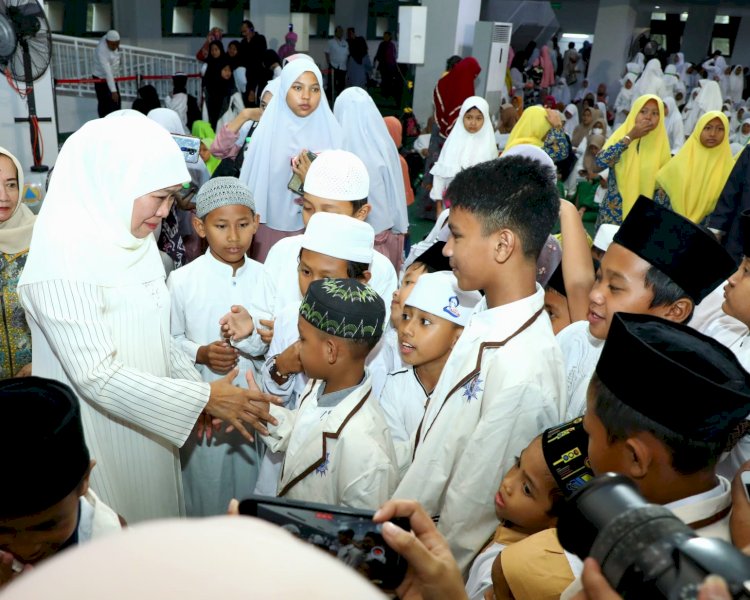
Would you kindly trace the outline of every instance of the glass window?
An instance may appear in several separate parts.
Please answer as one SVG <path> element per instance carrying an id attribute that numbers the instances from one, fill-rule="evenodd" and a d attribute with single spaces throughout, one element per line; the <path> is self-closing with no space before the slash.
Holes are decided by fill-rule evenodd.
<path id="1" fill-rule="evenodd" d="M 730 40 L 727 38 L 712 38 L 711 49 L 712 53 L 717 50 L 720 50 L 724 56 L 728 56 L 731 54 L 730 49 Z"/>
<path id="2" fill-rule="evenodd" d="M 730 20 L 729 16 L 725 15 L 716 15 L 714 22 L 716 24 L 722 24 L 724 25 L 729 24 Z"/>
<path id="3" fill-rule="evenodd" d="M 193 24 L 194 16 L 192 7 L 178 6 L 173 9 L 173 13 L 172 34 L 193 34 Z"/>
<path id="4" fill-rule="evenodd" d="M 654 21 L 666 21 L 666 13 L 664 12 L 652 12 L 651 15 L 651 20 Z"/>

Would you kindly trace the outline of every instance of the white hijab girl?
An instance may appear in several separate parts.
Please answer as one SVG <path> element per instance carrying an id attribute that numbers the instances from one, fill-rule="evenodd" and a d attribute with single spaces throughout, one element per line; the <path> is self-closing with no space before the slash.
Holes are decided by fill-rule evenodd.
<path id="1" fill-rule="evenodd" d="M 442 200 L 444 193 L 451 181 L 459 171 L 480 163 L 497 158 L 498 153 L 494 138 L 493 128 L 489 115 L 489 107 L 486 99 L 476 96 L 471 96 L 463 102 L 457 121 L 457 125 L 453 128 L 442 149 L 438 160 L 432 168 L 431 173 L 434 177 L 430 198 L 437 201 Z M 481 116 L 481 126 L 479 122 Z"/>
<path id="2" fill-rule="evenodd" d="M 665 124 L 670 144 L 672 155 L 676 154 L 685 143 L 684 126 L 682 116 L 678 108 L 676 101 L 673 97 L 669 96 L 664 100 L 665 112 L 666 113 Z"/>
<path id="3" fill-rule="evenodd" d="M 408 231 L 408 220 L 403 176 L 398 151 L 391 138 L 382 116 L 370 96 L 363 88 L 351 87 L 343 91 L 336 100 L 334 107 L 334 114 L 344 133 L 344 141 L 341 149 L 349 151 L 358 156 L 367 167 L 370 181 L 368 202 L 372 207 L 366 221 L 372 226 L 376 234 L 389 230 L 404 234 Z"/>
<path id="4" fill-rule="evenodd" d="M 635 84 L 634 89 L 633 98 L 635 99 L 648 94 L 656 95 L 663 99 L 667 94 L 663 80 L 664 76 L 659 59 L 651 59 L 647 64 L 641 76 Z"/>
<path id="5" fill-rule="evenodd" d="M 637 79 L 637 75 L 633 73 L 629 72 L 622 78 L 621 82 L 622 86 L 618 94 L 613 108 L 615 113 L 614 126 L 615 129 L 625 122 L 631 107 L 633 99 L 634 85 Z"/>
<path id="6" fill-rule="evenodd" d="M 567 136 L 572 139 L 573 132 L 579 124 L 579 114 L 577 106 L 574 104 L 568 104 L 565 108 L 564 112 L 565 120 L 564 131 Z"/>
<path id="7" fill-rule="evenodd" d="M 270 103 L 252 137 L 239 178 L 254 194 L 256 205 L 256 212 L 267 227 L 282 232 L 300 231 L 303 227 L 300 208 L 295 201 L 298 197 L 286 187 L 292 174 L 291 160 L 304 149 L 316 152 L 326 149 L 341 149 L 342 137 L 341 128 L 333 115 L 323 92 L 323 81 L 321 73 L 313 61 L 300 59 L 289 62 L 283 70 L 280 78 L 278 98 Z"/>

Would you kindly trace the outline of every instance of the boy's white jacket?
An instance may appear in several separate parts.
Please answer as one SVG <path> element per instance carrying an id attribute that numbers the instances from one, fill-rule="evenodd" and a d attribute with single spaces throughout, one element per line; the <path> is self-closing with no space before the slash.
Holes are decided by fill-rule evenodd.
<path id="1" fill-rule="evenodd" d="M 398 482 L 398 468 L 391 436 L 377 399 L 372 392 L 371 379 L 369 373 L 362 384 L 321 419 L 315 419 L 312 425 L 304 430 L 295 429 L 295 424 L 306 411 L 317 411 L 318 390 L 323 381 L 311 379 L 302 395 L 298 409 L 293 411 L 277 406 L 271 406 L 271 412 L 278 421 L 276 426 L 268 425 L 269 435 L 261 437 L 272 451 L 286 451 L 293 437 L 303 435 L 301 446 L 294 442 L 299 451 L 285 457 L 278 488 L 279 497 L 374 510 L 391 497 Z"/>
<path id="2" fill-rule="evenodd" d="M 493 500 L 503 475 L 514 465 L 515 459 L 534 437 L 544 430 L 561 422 L 566 400 L 564 365 L 562 355 L 554 337 L 548 315 L 543 311 L 544 291 L 537 283 L 536 294 L 488 311 L 485 298 L 478 304 L 445 366 L 413 442 L 416 446 L 413 460 L 393 497 L 418 500 L 432 516 L 439 517 L 438 527 L 448 540 L 453 555 L 464 570 L 498 525 Z"/>

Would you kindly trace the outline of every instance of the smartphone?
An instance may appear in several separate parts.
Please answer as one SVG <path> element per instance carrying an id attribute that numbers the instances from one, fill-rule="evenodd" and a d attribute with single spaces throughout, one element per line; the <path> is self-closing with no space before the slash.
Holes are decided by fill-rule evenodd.
<path id="1" fill-rule="evenodd" d="M 186 163 L 197 164 L 200 157 L 199 153 L 201 140 L 197 137 L 172 133 L 172 136 L 182 151 L 184 159 Z"/>
<path id="2" fill-rule="evenodd" d="M 381 524 L 376 524 L 371 520 L 375 512 L 371 511 L 262 496 L 251 496 L 241 502 L 239 509 L 240 514 L 253 516 L 278 525 L 304 541 L 310 543 L 355 569 L 383 591 L 394 591 L 404 579 L 407 562 L 383 541 Z M 392 521 L 407 531 L 411 530 L 408 519 L 399 518 Z"/>
<path id="3" fill-rule="evenodd" d="M 749 503 L 750 501 L 750 471 L 743 471 L 740 476 L 741 480 L 741 483 L 745 492 L 746 497 Z"/>
<path id="4" fill-rule="evenodd" d="M 301 196 L 304 192 L 303 183 L 299 176 L 294 172 L 289 182 L 287 188 L 291 191 Z M 307 156 L 311 162 L 318 158 L 316 154 L 310 151 L 307 151 Z"/>

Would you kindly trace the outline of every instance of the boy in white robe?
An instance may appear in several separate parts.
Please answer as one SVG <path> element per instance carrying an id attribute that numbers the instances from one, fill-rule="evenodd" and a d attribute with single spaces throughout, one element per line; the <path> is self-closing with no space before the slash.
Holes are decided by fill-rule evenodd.
<path id="1" fill-rule="evenodd" d="M 369 176 L 366 167 L 355 154 L 342 150 L 327 150 L 320 153 L 311 164 L 304 153 L 300 161 L 301 168 L 308 171 L 299 171 L 304 183 L 304 194 L 302 198 L 302 220 L 306 228 L 312 215 L 321 212 L 338 213 L 364 221 L 372 209 L 367 202 L 370 186 Z M 302 297 L 296 283 L 296 271 L 302 235 L 281 239 L 271 248 L 264 262 L 264 310 L 275 316 L 283 308 L 293 302 L 299 302 Z M 383 254 L 375 253 L 370 269 L 372 277 L 369 283 L 383 299 L 389 299 L 398 286 L 395 268 Z"/>
<path id="2" fill-rule="evenodd" d="M 67 385 L 54 380 L 37 377 L 27 377 L 0 381 L 0 413 L 5 424 L 34 423 L 33 428 L 9 427 L 0 439 L 0 448 L 8 460 L 3 470 L 3 491 L 0 497 L 0 589 L 25 571 L 66 549 L 113 532 L 120 531 L 122 527 L 118 515 L 101 501 L 89 487 L 89 476 L 96 463 L 90 457 L 84 438 L 78 399 Z"/>
<path id="3" fill-rule="evenodd" d="M 195 198 L 196 214 L 193 218 L 193 226 L 198 235 L 207 241 L 209 247 L 205 254 L 170 274 L 168 282 L 171 298 L 171 333 L 174 341 L 195 363 L 204 381 L 210 382 L 221 378 L 236 367 L 240 368 L 234 384 L 247 388 L 245 376 L 248 371 L 258 373 L 267 347 L 254 327 L 247 341 L 233 346 L 222 338 L 219 320 L 233 304 L 240 303 L 250 307 L 251 324 L 266 316 L 259 308 L 262 264 L 245 257 L 259 223 L 253 198 L 249 189 L 233 177 L 217 177 L 204 184 Z M 203 428 L 207 420 L 203 417 L 181 450 L 183 483 L 188 516 L 207 516 L 224 514 L 230 499 L 245 497 L 253 492 L 264 447 L 258 440 L 252 445 L 236 431 L 228 433 Z"/>
<path id="4" fill-rule="evenodd" d="M 298 266 L 294 281 L 301 295 L 305 293 L 311 281 L 328 277 L 353 277 L 366 284 L 370 278 L 369 266 L 374 256 L 374 230 L 366 222 L 343 215 L 331 213 L 320 213 L 312 216 L 302 237 L 301 246 L 295 261 Z M 258 385 L 279 397 L 287 408 L 294 409 L 308 382 L 299 359 L 299 345 L 298 318 L 300 301 L 293 301 L 277 313 L 273 337 L 267 353 L 267 358 L 261 369 Z M 254 493 L 263 495 L 275 495 L 283 456 L 279 453 L 266 451 Z M 223 318 L 224 334 L 236 345 L 252 331 L 253 320 L 243 307 L 237 307 Z M 368 355 L 368 366 L 373 374 L 374 398 L 378 397 L 389 369 L 378 351 L 379 346 Z"/>
<path id="5" fill-rule="evenodd" d="M 716 473 L 716 465 L 729 436 L 750 412 L 750 376 L 726 347 L 686 326 L 649 315 L 617 313 L 589 387 L 584 426 L 589 436 L 589 461 L 595 473 L 615 472 L 629 477 L 648 502 L 663 505 L 701 535 L 730 541 L 729 521 L 732 502 L 730 481 Z M 570 598 L 581 585 L 577 579 L 560 598 Z"/>
<path id="6" fill-rule="evenodd" d="M 452 204 L 449 220 L 451 235 L 444 248 L 462 291 L 483 289 L 486 295 L 477 306 L 446 363 L 414 439 L 413 460 L 393 497 L 417 499 L 433 517 L 439 517 L 438 525 L 460 567 L 465 569 L 497 525 L 493 508 L 485 501 L 496 493 L 502 474 L 513 465 L 515 457 L 535 435 L 563 420 L 565 394 L 563 361 L 544 307 L 544 290 L 536 283 L 537 259 L 560 212 L 554 168 L 525 157 L 514 156 L 478 164 L 456 174 L 446 193 Z"/>
<path id="7" fill-rule="evenodd" d="M 398 336 L 401 356 L 407 366 L 388 375 L 380 400 L 394 441 L 408 444 L 422 419 L 425 408 L 454 346 L 461 334 L 475 305 L 482 299 L 478 292 L 461 290 L 454 275 L 448 270 L 421 275 L 406 299 L 398 317 Z M 410 456 L 403 464 L 405 470 L 410 461 Z"/>
<path id="8" fill-rule="evenodd" d="M 365 363 L 367 356 L 382 335 L 385 318 L 385 304 L 373 289 L 354 279 L 321 279 L 310 282 L 299 310 L 299 359 L 309 380 L 296 411 L 284 408 L 272 409 L 279 425 L 269 426 L 269 435 L 262 438 L 271 450 L 285 453 L 277 494 L 286 498 L 375 510 L 392 495 L 398 480 L 395 452 L 388 428 L 376 397 L 372 392 L 371 377 Z"/>
<path id="9" fill-rule="evenodd" d="M 561 331 L 557 338 L 565 360 L 568 400 L 566 417 L 571 419 L 581 415 L 585 409 L 587 388 L 597 363 L 615 313 L 624 312 L 655 315 L 676 322 L 688 322 L 695 306 L 734 270 L 734 262 L 713 236 L 694 223 L 642 196 L 636 202 L 602 258 L 593 287 L 589 295 L 590 305 L 587 320 L 575 322 Z"/>

